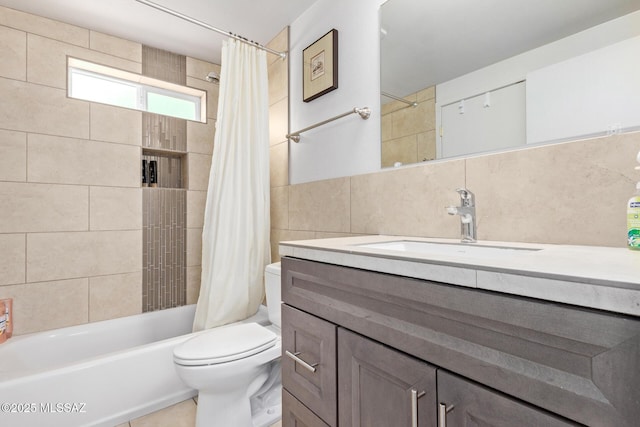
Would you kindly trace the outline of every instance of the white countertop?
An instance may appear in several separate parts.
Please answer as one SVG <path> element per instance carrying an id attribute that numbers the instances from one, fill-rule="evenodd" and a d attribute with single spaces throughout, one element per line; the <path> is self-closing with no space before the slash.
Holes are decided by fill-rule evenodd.
<path id="1" fill-rule="evenodd" d="M 356 245 L 404 240 L 439 243 L 460 244 L 460 240 L 394 236 L 373 235 L 365 236 L 280 242 L 280 256 L 288 256 L 356 268 L 488 290 L 621 313 L 640 316 L 640 251 L 633 251 L 623 248 L 584 246 L 554 245 L 486 241 L 470 244 L 476 246 L 491 246 L 541 250 L 531 251 L 525 250 L 497 258 L 475 257 L 470 255 L 430 254 L 368 248 Z"/>

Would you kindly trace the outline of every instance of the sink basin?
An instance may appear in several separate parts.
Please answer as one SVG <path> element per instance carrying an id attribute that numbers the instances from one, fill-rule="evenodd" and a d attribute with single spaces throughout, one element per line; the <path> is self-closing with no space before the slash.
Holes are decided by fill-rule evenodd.
<path id="1" fill-rule="evenodd" d="M 509 257 L 517 254 L 542 250 L 535 248 L 503 247 L 501 246 L 486 246 L 475 244 L 454 244 L 404 240 L 400 241 L 392 241 L 354 245 L 363 248 L 378 249 L 401 252 L 410 252 L 424 254 L 448 256 L 462 256 L 467 257 L 492 259 L 504 257 Z"/>

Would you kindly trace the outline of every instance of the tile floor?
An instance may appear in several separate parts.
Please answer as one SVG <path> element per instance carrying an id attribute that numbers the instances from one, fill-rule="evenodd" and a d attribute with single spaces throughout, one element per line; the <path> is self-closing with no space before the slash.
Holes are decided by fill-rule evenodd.
<path id="1" fill-rule="evenodd" d="M 116 426 L 118 427 L 194 427 L 196 415 L 196 399 L 189 399 L 161 410 Z M 281 421 L 270 427 L 282 427 Z"/>

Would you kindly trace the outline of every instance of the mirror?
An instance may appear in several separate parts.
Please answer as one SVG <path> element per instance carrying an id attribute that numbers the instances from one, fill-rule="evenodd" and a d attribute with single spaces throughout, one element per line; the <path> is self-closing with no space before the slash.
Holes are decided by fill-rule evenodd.
<path id="1" fill-rule="evenodd" d="M 381 136 L 382 167 L 439 159 L 610 134 L 640 129 L 640 73 L 640 0 L 538 0 L 525 3 L 508 0 L 389 0 L 381 6 Z"/>

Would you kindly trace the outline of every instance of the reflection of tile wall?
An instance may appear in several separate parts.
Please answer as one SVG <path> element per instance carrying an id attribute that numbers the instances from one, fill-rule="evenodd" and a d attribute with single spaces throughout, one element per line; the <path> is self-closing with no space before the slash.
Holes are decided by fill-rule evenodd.
<path id="1" fill-rule="evenodd" d="M 144 312 L 179 306 L 186 304 L 186 191 L 179 189 L 153 188 L 144 188 L 143 193 L 143 288 L 142 303 Z"/>
<path id="2" fill-rule="evenodd" d="M 436 154 L 435 105 L 435 87 L 432 86 L 404 97 L 407 101 L 419 103 L 415 108 L 399 101 L 390 102 L 382 106 L 381 127 L 382 142 L 381 149 L 382 167 L 391 167 L 397 162 L 406 164 L 435 159 Z"/>

